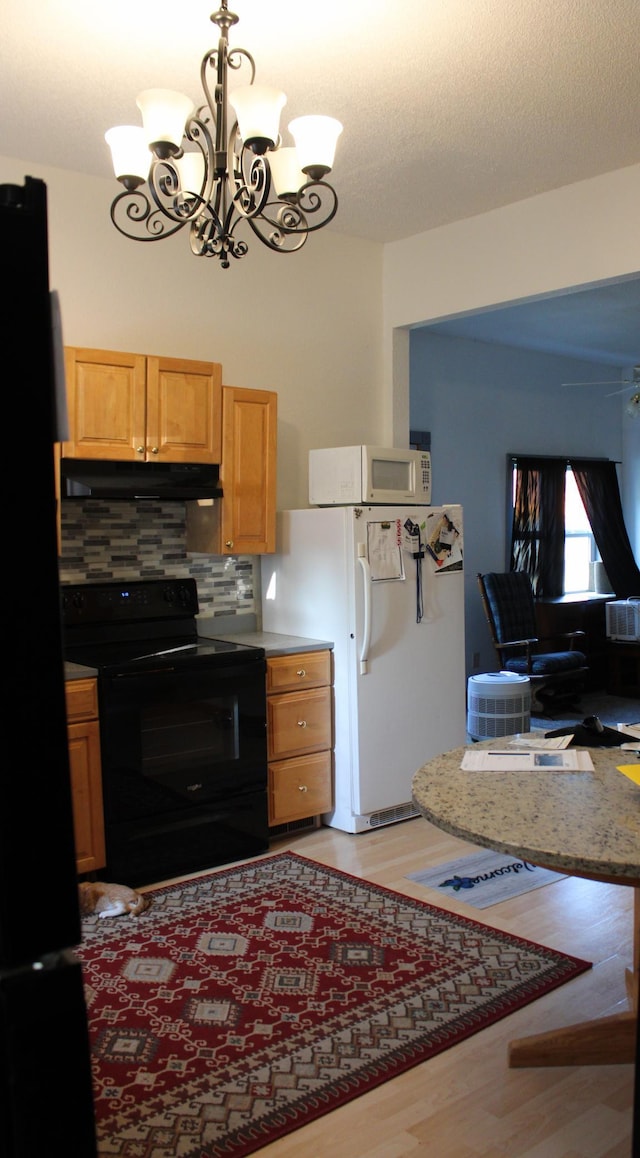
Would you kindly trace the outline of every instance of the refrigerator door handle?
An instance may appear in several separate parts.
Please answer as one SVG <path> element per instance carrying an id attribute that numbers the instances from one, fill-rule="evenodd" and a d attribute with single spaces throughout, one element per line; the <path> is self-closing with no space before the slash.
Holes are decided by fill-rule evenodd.
<path id="1" fill-rule="evenodd" d="M 364 620 L 363 637 L 360 658 L 360 674 L 366 674 L 368 670 L 368 657 L 371 635 L 371 576 L 369 563 L 366 557 L 366 548 L 364 543 L 358 543 L 358 561 L 363 571 Z"/>

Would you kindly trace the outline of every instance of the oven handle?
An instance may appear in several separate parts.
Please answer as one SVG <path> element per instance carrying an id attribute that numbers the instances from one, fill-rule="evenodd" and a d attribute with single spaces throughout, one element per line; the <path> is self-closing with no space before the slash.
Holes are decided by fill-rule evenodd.
<path id="1" fill-rule="evenodd" d="M 138 679 L 153 675 L 154 676 L 158 675 L 173 674 L 177 670 L 175 666 L 163 665 L 162 667 L 154 668 L 149 668 L 127 671 L 118 671 L 111 673 L 112 677 L 118 679 Z"/>

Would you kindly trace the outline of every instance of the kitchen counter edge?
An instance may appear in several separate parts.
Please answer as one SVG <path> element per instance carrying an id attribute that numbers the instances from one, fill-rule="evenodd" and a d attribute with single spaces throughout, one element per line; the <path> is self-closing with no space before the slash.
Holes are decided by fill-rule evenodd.
<path id="1" fill-rule="evenodd" d="M 213 638 L 234 643 L 263 648 L 267 656 L 278 656 L 324 650 L 333 650 L 333 642 L 276 633 L 257 631 L 227 634 L 216 632 L 213 627 L 210 631 L 203 630 L 200 624 L 199 635 L 208 638 Z M 64 666 L 65 681 L 97 677 L 98 671 L 94 668 L 65 661 Z"/>
<path id="2" fill-rule="evenodd" d="M 98 676 L 98 672 L 95 668 L 77 664 L 72 662 L 64 661 L 64 673 L 65 681 L 68 681 L 80 679 L 95 678 Z"/>
<path id="3" fill-rule="evenodd" d="M 328 641 L 271 632 L 255 631 L 232 633 L 222 633 L 216 632 L 213 624 L 210 630 L 203 630 L 203 625 L 201 620 L 198 627 L 199 635 L 234 643 L 264 648 L 267 657 L 323 650 L 333 650 L 334 644 Z"/>

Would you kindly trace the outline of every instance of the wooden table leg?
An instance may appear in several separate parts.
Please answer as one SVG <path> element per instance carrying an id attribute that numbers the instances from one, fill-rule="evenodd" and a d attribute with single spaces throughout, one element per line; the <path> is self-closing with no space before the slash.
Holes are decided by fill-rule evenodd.
<path id="1" fill-rule="evenodd" d="M 633 969 L 626 972 L 626 982 L 631 1010 L 516 1040 L 509 1044 L 508 1063 L 511 1068 L 541 1066 L 586 1065 L 632 1063 L 636 1060 L 638 1007 L 640 988 L 640 887 L 635 887 L 634 895 Z"/>

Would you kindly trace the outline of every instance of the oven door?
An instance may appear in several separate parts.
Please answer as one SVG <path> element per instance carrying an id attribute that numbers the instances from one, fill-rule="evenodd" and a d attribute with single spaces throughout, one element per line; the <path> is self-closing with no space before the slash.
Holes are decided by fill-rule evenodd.
<path id="1" fill-rule="evenodd" d="M 101 674 L 99 680 L 102 768 L 108 877 L 134 886 L 168 879 L 257 854 L 268 848 L 265 660 L 261 658 L 247 662 L 210 665 L 205 659 L 190 666 L 162 664 L 152 671 L 137 672 L 131 669 Z"/>

